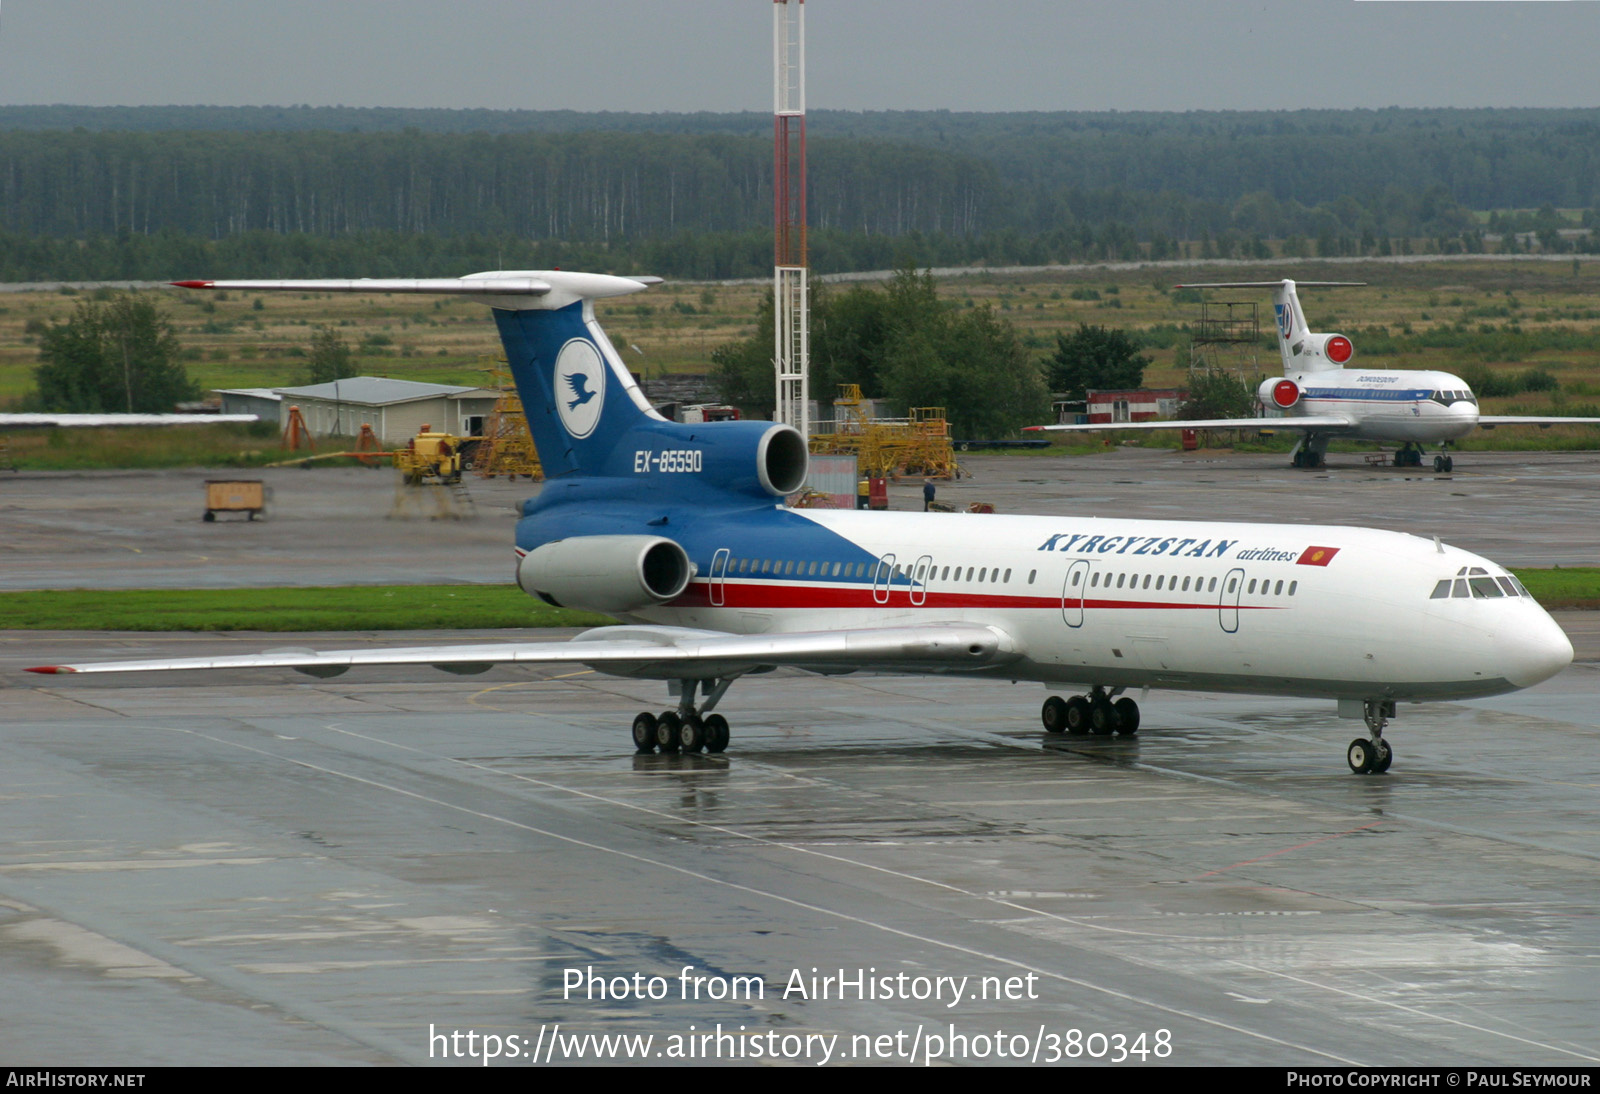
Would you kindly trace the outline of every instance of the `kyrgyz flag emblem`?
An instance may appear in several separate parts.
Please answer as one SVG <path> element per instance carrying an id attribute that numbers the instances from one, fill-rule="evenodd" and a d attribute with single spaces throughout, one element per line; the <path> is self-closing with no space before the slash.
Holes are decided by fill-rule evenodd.
<path id="1" fill-rule="evenodd" d="M 1340 548 L 1334 548 L 1318 546 L 1312 546 L 1305 549 L 1297 560 L 1297 565 L 1327 566 L 1332 559 L 1338 552 Z"/>

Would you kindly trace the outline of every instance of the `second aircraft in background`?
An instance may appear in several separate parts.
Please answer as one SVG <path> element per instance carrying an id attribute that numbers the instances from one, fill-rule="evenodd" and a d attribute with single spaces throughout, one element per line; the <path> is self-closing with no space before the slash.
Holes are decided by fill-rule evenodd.
<path id="1" fill-rule="evenodd" d="M 1468 383 L 1454 374 L 1432 370 L 1346 369 L 1355 352 L 1351 340 L 1342 334 L 1311 332 L 1305 319 L 1294 280 L 1189 284 L 1179 288 L 1271 288 L 1284 375 L 1263 380 L 1256 394 L 1261 405 L 1279 412 L 1271 417 L 1071 424 L 1028 427 L 1030 431 L 1077 431 L 1247 428 L 1297 431 L 1303 435 L 1291 454 L 1294 467 L 1322 467 L 1329 442 L 1335 438 L 1396 442 L 1402 445 L 1393 458 L 1396 466 L 1421 466 L 1424 446 L 1438 444 L 1440 451 L 1432 460 L 1436 473 L 1454 470 L 1448 445 L 1477 429 L 1505 425 L 1542 426 L 1578 424 L 1600 425 L 1600 418 L 1483 415 Z M 1359 284 L 1343 282 L 1301 282 L 1309 286 L 1343 286 Z"/>

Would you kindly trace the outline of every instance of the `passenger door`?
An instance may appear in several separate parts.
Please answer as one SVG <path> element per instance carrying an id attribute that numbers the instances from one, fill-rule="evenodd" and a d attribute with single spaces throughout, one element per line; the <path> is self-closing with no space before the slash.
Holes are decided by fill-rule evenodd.
<path id="1" fill-rule="evenodd" d="M 1086 560 L 1076 560 L 1071 565 L 1064 580 L 1062 595 L 1062 617 L 1067 626 L 1074 628 L 1080 627 L 1084 619 L 1084 602 L 1089 579 L 1090 563 Z"/>

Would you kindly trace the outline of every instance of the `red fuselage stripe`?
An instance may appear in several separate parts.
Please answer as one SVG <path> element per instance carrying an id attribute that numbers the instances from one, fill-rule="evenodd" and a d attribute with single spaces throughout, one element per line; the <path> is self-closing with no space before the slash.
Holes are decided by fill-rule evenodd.
<path id="1" fill-rule="evenodd" d="M 877 599 L 885 592 L 880 586 L 875 597 L 873 586 L 784 585 L 728 582 L 723 585 L 719 604 L 714 604 L 709 581 L 694 581 L 684 594 L 670 604 L 671 608 L 718 607 L 756 609 L 793 608 L 877 608 L 890 607 L 949 608 L 1062 609 L 1063 598 L 1055 597 L 927 591 L 920 602 L 912 603 L 911 589 L 903 585 L 892 586 L 886 601 Z M 1101 610 L 1214 610 L 1236 606 L 1215 601 L 1186 602 L 1091 598 L 1066 600 L 1065 607 Z M 1260 604 L 1238 604 L 1241 610 L 1265 609 L 1273 606 Z"/>

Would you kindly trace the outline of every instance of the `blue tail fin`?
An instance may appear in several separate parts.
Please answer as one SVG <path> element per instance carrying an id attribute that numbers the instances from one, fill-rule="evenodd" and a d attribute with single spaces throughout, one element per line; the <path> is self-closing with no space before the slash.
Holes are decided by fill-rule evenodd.
<path id="1" fill-rule="evenodd" d="M 526 274 L 552 285 L 546 296 L 496 301 L 494 313 L 510 367 L 522 401 L 529 428 L 547 477 L 600 473 L 611 464 L 619 441 L 644 423 L 664 421 L 651 408 L 595 318 L 592 301 L 598 297 L 624 294 L 647 287 L 644 280 L 556 271 Z"/>

